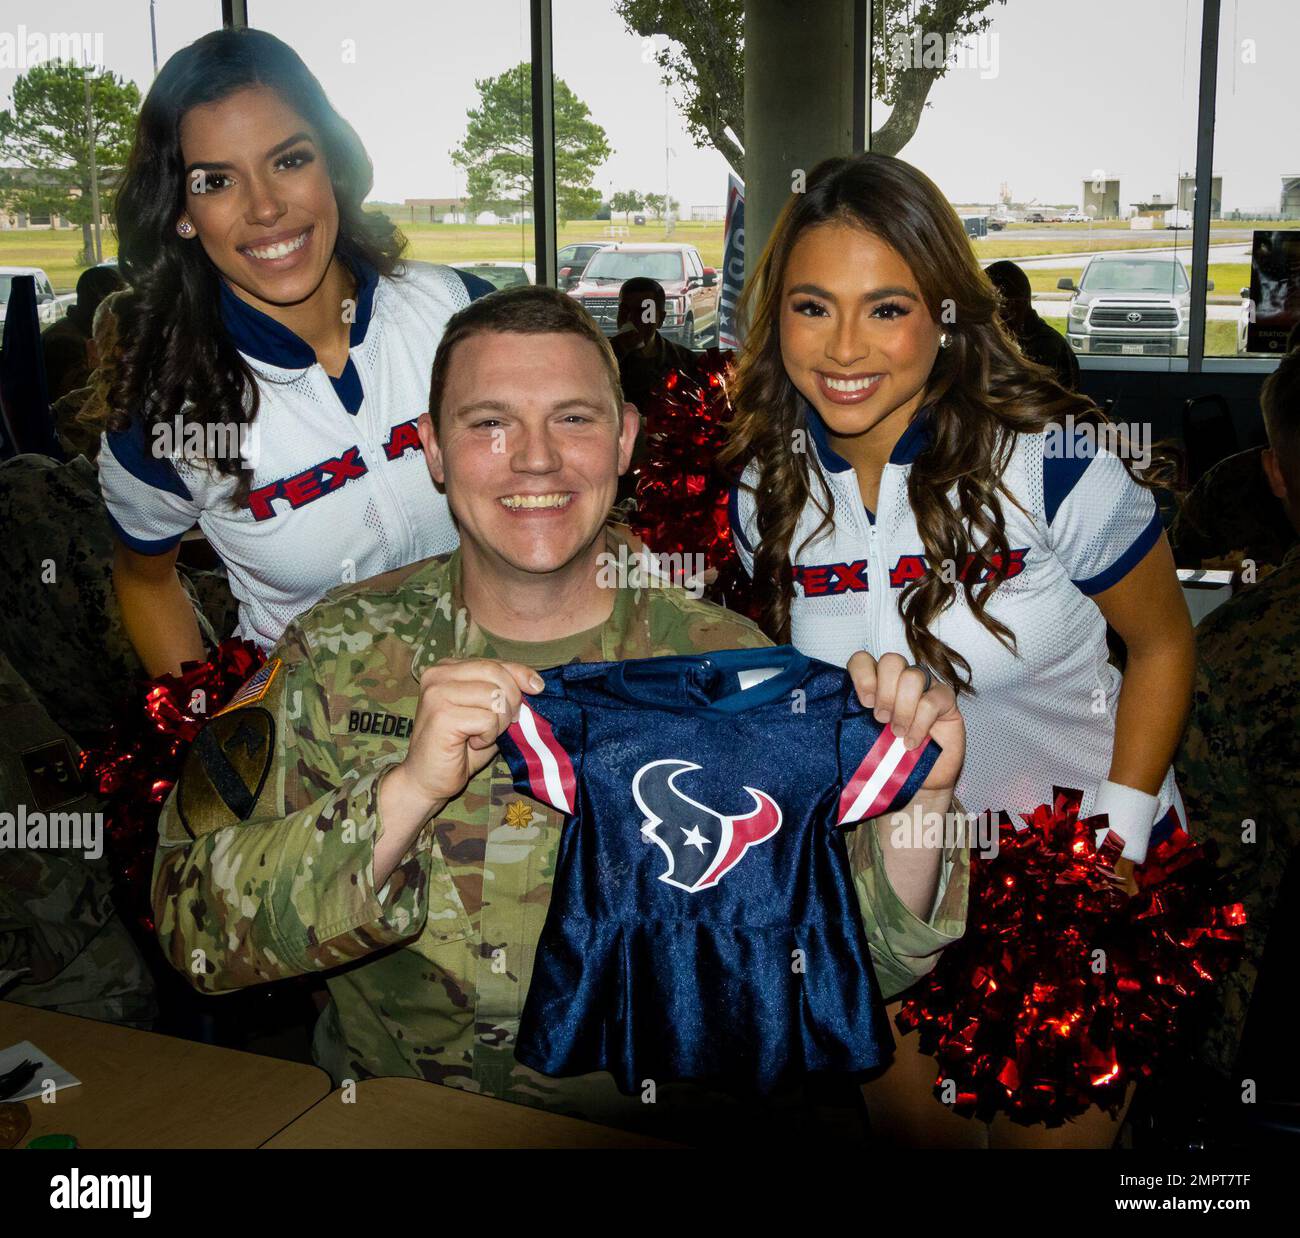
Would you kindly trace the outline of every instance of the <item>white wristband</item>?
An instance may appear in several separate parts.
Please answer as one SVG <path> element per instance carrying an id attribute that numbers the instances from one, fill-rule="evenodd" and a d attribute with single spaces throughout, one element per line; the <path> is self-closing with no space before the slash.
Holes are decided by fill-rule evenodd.
<path id="1" fill-rule="evenodd" d="M 1098 788 L 1092 808 L 1093 815 L 1107 814 L 1110 828 L 1124 841 L 1122 857 L 1140 863 L 1145 861 L 1159 803 L 1157 797 L 1127 786 L 1104 780 Z M 1095 844 L 1100 848 L 1106 830 L 1098 829 Z"/>

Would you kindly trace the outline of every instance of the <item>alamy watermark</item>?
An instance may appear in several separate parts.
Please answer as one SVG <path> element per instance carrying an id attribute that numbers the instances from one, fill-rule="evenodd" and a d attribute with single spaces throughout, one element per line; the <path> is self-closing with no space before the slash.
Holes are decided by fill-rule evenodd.
<path id="1" fill-rule="evenodd" d="M 696 599 L 704 596 L 706 561 L 703 553 L 657 552 L 648 550 L 630 551 L 627 545 L 620 542 L 617 553 L 602 552 L 598 558 L 597 585 L 602 588 L 627 588 L 634 589 L 679 587 Z"/>
<path id="2" fill-rule="evenodd" d="M 1053 422 L 1044 429 L 1044 456 L 1050 459 L 1071 458 L 1092 458 L 1103 450 L 1119 458 L 1131 460 L 1135 470 L 1141 471 L 1149 467 L 1152 459 L 1150 423 L 1095 422 L 1088 420 L 1076 423 L 1073 413 L 1066 415 L 1064 423 Z"/>
<path id="3" fill-rule="evenodd" d="M 17 813 L 0 812 L 0 850 L 64 850 L 81 851 L 87 860 L 96 860 L 103 854 L 104 812 L 28 812 L 26 804 L 19 804 Z"/>
<path id="4" fill-rule="evenodd" d="M 978 68 L 982 81 L 998 77 L 1000 58 L 999 35 L 995 32 L 984 32 L 962 36 L 949 32 L 915 30 L 909 33 L 899 32 L 890 39 L 891 62 L 900 69 L 942 69 L 946 66 L 961 70 Z"/>
<path id="5" fill-rule="evenodd" d="M 246 468 L 255 468 L 260 440 L 258 423 L 206 423 L 186 420 L 179 413 L 170 421 L 155 422 L 151 430 L 151 452 L 155 458 L 197 462 L 219 460 L 241 461 Z"/>
<path id="6" fill-rule="evenodd" d="M 15 31 L 0 31 L 0 69 L 26 70 L 45 63 L 63 61 L 100 70 L 105 66 L 103 32 L 53 32 L 29 31 L 26 25 L 20 24 Z"/>
<path id="7" fill-rule="evenodd" d="M 947 850 L 968 846 L 980 857 L 992 860 L 1000 850 L 1000 830 L 998 818 L 988 810 L 972 813 L 950 810 L 945 813 L 923 810 L 920 804 L 914 802 L 910 807 L 891 814 L 890 846 L 896 850 L 942 849 Z"/>

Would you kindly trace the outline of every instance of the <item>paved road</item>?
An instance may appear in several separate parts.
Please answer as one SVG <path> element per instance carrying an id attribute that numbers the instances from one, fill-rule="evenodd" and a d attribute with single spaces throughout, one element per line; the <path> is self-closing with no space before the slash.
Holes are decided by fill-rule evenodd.
<path id="1" fill-rule="evenodd" d="M 1044 268 L 1082 269 L 1097 252 L 1116 252 L 1115 250 L 1056 254 L 1030 255 L 1011 259 L 1022 268 L 1036 267 Z M 1210 262 L 1215 263 L 1250 263 L 1250 245 L 1216 244 L 1210 247 Z M 1163 253 L 1175 252 L 1190 269 L 1192 248 L 1188 245 L 1127 249 L 1124 254 Z M 980 258 L 981 266 L 987 266 L 997 258 Z"/>

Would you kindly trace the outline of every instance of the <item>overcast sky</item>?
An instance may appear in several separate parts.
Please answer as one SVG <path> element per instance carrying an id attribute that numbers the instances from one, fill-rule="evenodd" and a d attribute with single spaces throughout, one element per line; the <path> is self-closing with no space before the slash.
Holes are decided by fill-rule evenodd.
<path id="1" fill-rule="evenodd" d="M 1078 204 L 1081 180 L 1099 168 L 1120 177 L 1123 202 L 1175 195 L 1178 172 L 1194 170 L 1201 0 L 1012 0 L 991 10 L 996 37 L 979 48 L 984 63 L 953 70 L 936 85 L 916 136 L 900 154 L 928 172 L 955 202 L 994 202 L 1004 181 L 1018 200 Z M 292 43 L 322 82 L 335 105 L 359 131 L 376 165 L 375 198 L 450 197 L 465 189 L 448 153 L 464 136 L 466 110 L 478 101 L 474 83 L 528 59 L 528 5 L 519 0 L 247 0 L 250 20 Z M 722 205 L 728 169 L 720 154 L 693 146 L 642 42 L 623 27 L 610 0 L 554 0 L 556 71 L 587 105 L 616 153 L 595 173 L 602 195 L 623 187 L 663 192 L 666 176 L 686 215 L 693 205 Z M 1294 86 L 1300 19 L 1298 0 L 1224 0 L 1214 171 L 1223 176 L 1223 207 L 1277 211 L 1281 174 L 1300 174 L 1300 94 Z M 5 0 L 0 32 L 102 32 L 106 65 L 146 89 L 152 77 L 147 0 Z M 219 0 L 156 0 L 159 62 L 221 20 Z M 6 104 L 17 69 L 0 68 L 0 91 Z"/>

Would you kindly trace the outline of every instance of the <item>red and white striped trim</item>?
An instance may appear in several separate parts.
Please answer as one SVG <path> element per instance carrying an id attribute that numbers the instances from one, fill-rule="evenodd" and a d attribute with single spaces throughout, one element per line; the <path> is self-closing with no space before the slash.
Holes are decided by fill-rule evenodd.
<path id="1" fill-rule="evenodd" d="M 530 784 L 535 797 L 566 813 L 573 814 L 575 802 L 575 776 L 571 760 L 557 740 L 549 723 L 523 702 L 518 721 L 510 728 L 527 766 Z"/>
<path id="2" fill-rule="evenodd" d="M 904 740 L 885 727 L 842 792 L 839 803 L 838 824 L 844 824 L 869 819 L 884 812 L 893 801 L 911 773 L 926 748 L 925 743 L 912 750 L 905 748 Z"/>

